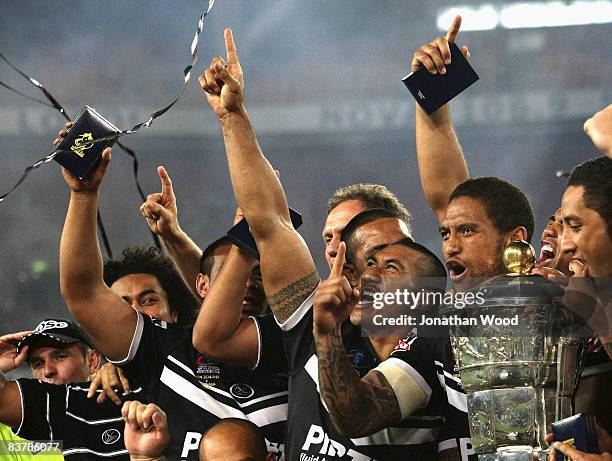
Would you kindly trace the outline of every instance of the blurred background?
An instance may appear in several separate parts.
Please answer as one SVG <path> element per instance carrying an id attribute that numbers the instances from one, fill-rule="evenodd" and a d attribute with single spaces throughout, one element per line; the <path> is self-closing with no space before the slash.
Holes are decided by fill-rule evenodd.
<path id="1" fill-rule="evenodd" d="M 413 51 L 445 32 L 456 12 L 465 14 L 458 42 L 470 46 L 471 62 L 481 79 L 452 102 L 452 113 L 472 176 L 496 175 L 515 183 L 529 194 L 537 215 L 536 250 L 548 216 L 558 207 L 566 180 L 554 175 L 598 154 L 581 129 L 586 118 L 612 101 L 612 1 L 577 2 L 465 3 L 392 0 L 299 1 L 295 0 L 217 0 L 200 39 L 200 60 L 186 94 L 172 110 L 148 128 L 123 140 L 140 156 L 140 179 L 147 194 L 161 190 L 155 167 L 165 165 L 174 182 L 181 225 L 202 248 L 229 229 L 235 208 L 218 122 L 209 110 L 195 78 L 215 54 L 224 54 L 223 27 L 232 26 L 246 79 L 247 103 L 263 150 L 280 173 L 290 204 L 304 215 L 301 231 L 325 276 L 321 230 L 325 219 L 327 198 L 340 186 L 361 181 L 386 184 L 412 211 L 416 238 L 440 254 L 440 242 L 436 222 L 423 197 L 416 163 L 414 129 L 414 101 L 400 80 L 408 73 Z M 190 61 L 189 48 L 198 19 L 208 3 L 204 0 L 164 1 L 75 0 L 68 2 L 0 1 L 0 51 L 24 71 L 43 83 L 74 118 L 87 103 L 122 129 L 129 128 L 172 100 L 182 85 L 182 70 Z M 0 334 L 31 328 L 44 317 L 69 315 L 59 295 L 58 272 L 59 241 L 69 195 L 58 165 L 52 162 L 39 169 L 0 206 Z M 25 168 L 51 150 L 51 142 L 65 122 L 57 112 L 0 88 L 0 193 L 9 189 Z M 126 244 L 150 245 L 152 241 L 138 209 L 141 203 L 133 180 L 131 160 L 117 147 L 101 195 L 101 211 L 113 250 L 117 255 Z M 43 96 L 5 64 L 0 61 L 0 81 L 38 98 Z"/>

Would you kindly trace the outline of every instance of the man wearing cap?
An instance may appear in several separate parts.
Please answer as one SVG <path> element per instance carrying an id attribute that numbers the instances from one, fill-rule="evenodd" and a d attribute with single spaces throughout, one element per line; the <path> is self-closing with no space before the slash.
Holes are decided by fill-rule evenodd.
<path id="1" fill-rule="evenodd" d="M 88 385 L 84 382 L 90 380 L 100 366 L 101 356 L 91 345 L 89 338 L 75 322 L 63 319 L 45 319 L 33 331 L 11 334 L 0 337 L 0 423 L 11 427 L 15 435 L 31 440 L 48 442 L 49 447 L 54 442 L 60 442 L 65 457 L 82 460 L 111 458 L 118 459 L 129 459 L 122 440 L 123 422 L 119 409 L 109 401 L 101 405 L 87 398 Z M 20 366 L 25 360 L 29 364 L 35 379 L 20 379 L 8 382 L 2 373 L 11 371 Z M 6 449 L 16 450 L 25 446 L 7 443 Z"/>

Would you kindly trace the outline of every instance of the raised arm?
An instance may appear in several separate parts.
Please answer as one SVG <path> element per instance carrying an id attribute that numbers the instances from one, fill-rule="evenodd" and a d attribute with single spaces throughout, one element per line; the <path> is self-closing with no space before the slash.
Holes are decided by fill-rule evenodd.
<path id="1" fill-rule="evenodd" d="M 336 430 L 343 436 L 354 438 L 370 435 L 384 428 L 398 424 L 404 416 L 421 407 L 425 402 L 425 395 L 416 387 L 407 385 L 412 392 L 409 400 L 403 400 L 405 408 L 401 408 L 393 387 L 382 372 L 373 369 L 362 378 L 359 377 L 349 360 L 341 337 L 341 323 L 348 318 L 358 296 L 342 272 L 346 247 L 345 243 L 341 241 L 329 278 L 321 283 L 316 292 L 314 300 L 314 332 L 317 354 L 320 391 Z"/>
<path id="2" fill-rule="evenodd" d="M 260 150 L 255 134 L 244 105 L 243 88 L 243 76 L 231 30 L 225 29 L 225 39 L 227 63 L 216 57 L 200 79 L 208 101 L 221 123 L 232 184 L 238 204 L 242 209 L 258 246 L 265 291 L 271 308 L 280 324 L 284 323 L 316 287 L 319 279 L 311 256 L 301 236 L 293 229 L 289 216 L 287 203 L 283 189 L 272 167 Z"/>
<path id="3" fill-rule="evenodd" d="M 241 366 L 252 367 L 256 365 L 259 351 L 259 340 L 255 323 L 251 318 L 243 319 L 241 316 L 247 281 L 257 262 L 236 246 L 232 246 L 220 272 L 212 283 L 200 310 L 193 331 L 193 344 L 195 348 L 204 354 L 219 360 L 232 363 Z M 234 224 L 244 218 L 240 207 L 236 213 Z"/>
<path id="4" fill-rule="evenodd" d="M 443 106 L 430 116 L 416 103 L 416 148 L 421 184 L 426 198 L 439 222 L 444 218 L 450 194 L 457 185 L 468 179 L 468 169 L 456 134 L 453 128 L 448 104 Z M 450 63 L 451 58 L 449 44 L 455 42 L 461 23 L 461 17 L 457 15 L 446 36 L 440 37 L 418 49 L 414 54 L 411 66 L 413 72 L 423 66 L 432 74 L 442 74 L 446 72 L 444 65 Z M 467 47 L 463 47 L 462 51 L 465 56 L 470 56 Z"/>
<path id="5" fill-rule="evenodd" d="M 612 158 L 612 103 L 605 108 L 595 114 L 585 122 L 583 128 L 586 134 L 590 137 L 596 148 L 600 150 L 605 155 Z"/>
<path id="6" fill-rule="evenodd" d="M 66 171 L 62 171 L 65 180 L 71 190 L 70 201 L 60 243 L 60 284 L 61 292 L 70 311 L 88 333 L 99 351 L 111 360 L 119 361 L 126 358 L 137 324 L 137 316 L 135 311 L 109 288 L 103 281 L 103 267 L 96 229 L 99 189 L 111 158 L 111 151 L 108 147 L 103 152 L 99 163 L 91 177 L 85 182 L 77 180 Z M 62 130 L 60 137 L 67 134 Z"/>
<path id="7" fill-rule="evenodd" d="M 157 171 L 161 181 L 162 189 L 160 193 L 150 194 L 139 209 L 145 218 L 151 231 L 160 237 L 184 283 L 198 300 L 202 300 L 195 286 L 196 278 L 199 272 L 200 258 L 202 254 L 202 250 L 178 224 L 178 214 L 176 198 L 173 190 L 171 178 L 163 166 L 158 166 Z"/>
<path id="8" fill-rule="evenodd" d="M 257 329 L 253 320 L 249 318 L 242 319 L 241 314 L 247 280 L 255 264 L 254 260 L 237 247 L 233 246 L 220 272 L 215 279 L 208 292 L 200 310 L 193 331 L 193 344 L 195 348 L 204 354 L 225 362 L 229 362 L 241 366 L 253 367 L 257 361 L 259 347 Z"/>

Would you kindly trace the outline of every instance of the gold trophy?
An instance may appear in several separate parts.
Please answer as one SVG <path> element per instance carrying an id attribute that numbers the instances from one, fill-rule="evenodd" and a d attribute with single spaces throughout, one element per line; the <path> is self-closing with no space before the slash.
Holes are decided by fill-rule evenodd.
<path id="1" fill-rule="evenodd" d="M 531 244 L 523 240 L 511 242 L 505 249 L 503 255 L 503 261 L 506 267 L 510 271 L 510 275 L 520 275 L 520 276 L 529 274 L 534 267 L 536 258 L 535 251 Z"/>

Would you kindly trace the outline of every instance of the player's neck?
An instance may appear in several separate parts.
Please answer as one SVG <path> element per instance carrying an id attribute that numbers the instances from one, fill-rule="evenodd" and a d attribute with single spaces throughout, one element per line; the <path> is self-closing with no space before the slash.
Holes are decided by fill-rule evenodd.
<path id="1" fill-rule="evenodd" d="M 399 337 L 369 337 L 370 342 L 378 357 L 382 361 L 386 360 L 390 355 L 399 342 L 403 338 Z"/>

